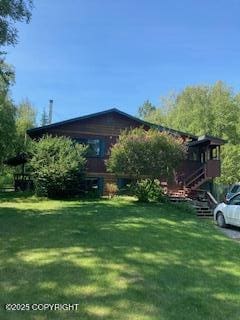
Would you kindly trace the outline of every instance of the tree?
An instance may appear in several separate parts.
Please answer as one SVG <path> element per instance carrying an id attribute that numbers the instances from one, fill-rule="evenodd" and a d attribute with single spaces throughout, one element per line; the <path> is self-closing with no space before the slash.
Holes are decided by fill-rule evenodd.
<path id="1" fill-rule="evenodd" d="M 14 154 L 15 142 L 16 137 L 15 116 L 15 108 L 12 102 L 7 95 L 3 94 L 0 93 L 0 151 L 1 149 L 0 156 L 0 169 L 2 169 L 3 161 L 7 159 L 10 156 Z"/>
<path id="2" fill-rule="evenodd" d="M 85 156 L 86 156 L 87 147 L 77 143 L 66 137 L 59 137 L 45 136 L 38 141 L 34 141 L 32 145 L 32 157 L 30 162 L 33 172 L 34 182 L 37 194 L 50 197 L 63 197 L 80 193 L 83 176 L 85 170 L 86 160 Z"/>
<path id="3" fill-rule="evenodd" d="M 47 113 L 45 109 L 44 109 L 42 113 L 41 120 L 41 126 L 44 126 L 49 124 L 49 118 Z"/>
<path id="4" fill-rule="evenodd" d="M 234 95 L 232 89 L 222 82 L 218 81 L 214 85 L 210 86 L 198 85 L 200 86 L 189 86 L 177 95 L 173 96 L 169 99 L 165 99 L 163 106 L 145 115 L 143 119 L 148 120 L 151 116 L 151 121 L 158 124 L 160 119 L 159 114 L 162 115 L 162 124 L 166 124 L 172 128 L 198 135 L 208 134 L 226 139 L 231 143 L 237 143 L 239 140 L 238 121 L 240 114 L 240 98 Z"/>
<path id="5" fill-rule="evenodd" d="M 140 180 L 147 177 L 151 181 L 150 188 L 155 179 L 164 179 L 165 181 L 171 179 L 175 170 L 184 158 L 187 150 L 181 140 L 175 138 L 169 134 L 152 129 L 146 131 L 142 128 L 138 128 L 128 131 L 124 131 L 119 137 L 119 141 L 112 147 L 110 157 L 107 163 L 108 171 L 112 172 L 120 176 L 124 174 L 136 180 Z"/>
<path id="6" fill-rule="evenodd" d="M 33 0 L 0 0 L 0 48 L 10 45 L 16 45 L 18 41 L 18 33 L 17 28 L 13 25 L 19 22 L 24 22 L 29 23 L 31 16 L 31 11 L 33 7 Z M 13 69 L 6 68 L 5 60 L 5 56 L 6 52 L 1 49 L 0 54 L 0 76 L 2 81 L 9 83 L 9 77 L 12 77 L 14 74 Z"/>
<path id="7" fill-rule="evenodd" d="M 143 105 L 139 107 L 138 112 L 138 116 L 142 119 L 148 120 L 147 119 L 156 109 L 156 107 L 148 100 L 146 100 L 143 104 Z"/>
<path id="8" fill-rule="evenodd" d="M 228 144 L 222 147 L 222 172 L 221 179 L 216 179 L 219 181 L 225 182 L 232 180 L 232 173 L 229 166 L 231 159 L 235 159 L 236 148 L 233 146 L 239 144 L 240 138 L 240 94 L 234 94 L 233 90 L 221 81 L 217 81 L 214 85 L 207 86 L 205 85 L 193 86 L 188 86 L 181 92 L 170 100 L 167 100 L 168 104 L 163 104 L 162 108 L 158 108 L 153 112 L 151 112 L 151 122 L 159 123 L 159 118 L 157 111 L 163 114 L 162 123 L 172 128 L 198 135 L 199 136 L 205 134 L 216 136 L 227 140 Z M 240 173 L 240 167 L 236 161 L 235 166 L 235 170 Z M 144 119 L 149 121 L 149 114 Z"/>
<path id="9" fill-rule="evenodd" d="M 25 99 L 17 106 L 16 111 L 16 129 L 17 135 L 16 148 L 16 152 L 28 151 L 29 145 L 29 139 L 26 133 L 27 130 L 32 128 L 36 126 L 36 110 L 28 99 Z"/>
<path id="10" fill-rule="evenodd" d="M 232 184 L 237 182 L 240 181 L 240 169 L 239 165 L 240 153 L 240 146 L 239 144 L 235 145 L 231 144 L 226 144 L 221 150 L 221 156 L 222 160 L 221 162 L 222 166 L 221 171 L 221 175 L 217 180 L 218 183 L 228 184 Z"/>
<path id="11" fill-rule="evenodd" d="M 18 32 L 14 24 L 18 22 L 24 22 L 29 23 L 31 16 L 31 11 L 33 7 L 33 0 L 1 0 L 0 3 L 0 46 L 13 45 L 17 44 L 18 38 Z"/>

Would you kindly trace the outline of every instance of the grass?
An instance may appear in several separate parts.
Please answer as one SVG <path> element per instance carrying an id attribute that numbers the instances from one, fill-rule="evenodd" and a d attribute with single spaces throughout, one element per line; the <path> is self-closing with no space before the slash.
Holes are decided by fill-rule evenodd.
<path id="1" fill-rule="evenodd" d="M 240 244 L 227 238 L 217 230 L 212 221 L 200 220 L 191 213 L 187 213 L 168 205 L 139 204 L 128 198 L 94 201 L 50 201 L 29 196 L 5 195 L 1 194 L 0 199 L 0 229 L 1 233 L 0 252 L 0 319 L 7 320 L 83 319 L 142 320 L 209 320 L 240 320 Z M 48 311 L 6 311 L 2 308 L 4 303 L 79 303 L 78 311 Z"/>

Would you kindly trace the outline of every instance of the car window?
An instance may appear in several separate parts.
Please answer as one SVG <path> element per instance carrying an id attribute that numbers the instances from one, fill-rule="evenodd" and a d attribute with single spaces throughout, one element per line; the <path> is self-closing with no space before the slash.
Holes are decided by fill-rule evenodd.
<path id="1" fill-rule="evenodd" d="M 240 186 L 238 185 L 234 185 L 231 190 L 231 193 L 235 193 L 238 192 Z"/>
<path id="2" fill-rule="evenodd" d="M 238 195 L 234 197 L 229 201 L 230 206 L 231 205 L 240 205 L 240 195 Z"/>

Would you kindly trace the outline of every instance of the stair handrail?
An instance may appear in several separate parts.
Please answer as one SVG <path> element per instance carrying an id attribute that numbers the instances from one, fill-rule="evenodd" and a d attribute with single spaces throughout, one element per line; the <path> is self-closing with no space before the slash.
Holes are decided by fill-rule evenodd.
<path id="1" fill-rule="evenodd" d="M 215 205 L 219 204 L 218 203 L 217 201 L 211 193 L 207 191 L 206 193 L 210 199 L 214 204 Z"/>
<path id="2" fill-rule="evenodd" d="M 208 198 L 208 204 L 210 199 L 211 205 L 212 203 L 211 207 L 213 208 L 217 206 L 218 204 L 218 202 L 217 201 L 211 193 L 211 192 L 208 191 L 203 189 L 198 189 L 194 190 L 197 192 L 201 192 L 207 196 Z"/>
<path id="3" fill-rule="evenodd" d="M 203 165 L 199 168 L 189 176 L 185 179 L 185 182 L 186 186 L 189 182 L 190 181 L 191 183 L 191 179 L 195 177 L 200 171 L 204 171 L 202 172 L 204 173 L 205 166 Z"/>

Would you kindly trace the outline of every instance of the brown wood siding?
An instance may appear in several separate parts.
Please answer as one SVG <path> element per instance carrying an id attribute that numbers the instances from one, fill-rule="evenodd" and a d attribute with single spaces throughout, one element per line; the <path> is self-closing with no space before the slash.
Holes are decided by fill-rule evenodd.
<path id="1" fill-rule="evenodd" d="M 129 119 L 123 116 L 114 113 L 110 114 L 98 116 L 96 118 L 92 118 L 80 120 L 73 123 L 67 123 L 60 125 L 56 128 L 49 128 L 48 131 L 49 133 L 73 136 L 77 135 L 78 136 L 84 134 L 84 135 L 107 136 L 119 136 L 121 131 L 127 128 L 135 128 L 141 126 L 137 121 Z M 148 129 L 150 127 L 145 126 L 145 129 Z"/>
<path id="2" fill-rule="evenodd" d="M 221 172 L 220 160 L 208 160 L 206 164 L 206 171 L 207 177 L 212 178 L 214 178 L 220 176 Z"/>
<path id="3" fill-rule="evenodd" d="M 184 175 L 185 177 L 189 176 L 193 173 L 199 168 L 203 165 L 200 161 L 186 160 L 184 160 L 181 165 L 177 171 L 178 174 L 180 175 Z"/>

